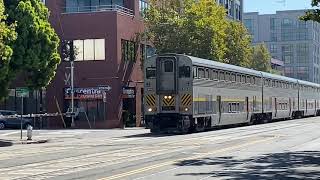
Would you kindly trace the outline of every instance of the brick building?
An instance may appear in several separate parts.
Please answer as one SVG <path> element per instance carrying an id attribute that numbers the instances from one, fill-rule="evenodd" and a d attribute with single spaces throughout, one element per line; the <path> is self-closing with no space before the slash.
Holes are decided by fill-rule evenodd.
<path id="1" fill-rule="evenodd" d="M 77 50 L 75 65 L 75 76 L 74 80 L 75 90 L 75 106 L 80 112 L 75 122 L 77 128 L 89 128 L 89 122 L 92 127 L 101 128 L 114 128 L 122 126 L 122 115 L 124 109 L 130 112 L 136 121 L 136 125 L 139 126 L 141 121 L 142 111 L 143 73 L 142 75 L 140 59 L 144 53 L 143 45 L 138 45 L 134 42 L 139 32 L 143 32 L 143 23 L 141 15 L 142 10 L 148 6 L 146 0 L 46 0 L 45 3 L 51 12 L 50 21 L 59 36 L 61 40 L 72 40 Z M 51 85 L 47 88 L 45 105 L 47 112 L 58 112 L 58 106 L 64 111 L 67 110 L 70 104 L 70 69 L 67 68 L 71 65 L 68 61 L 63 61 L 58 68 L 57 74 Z M 63 127 L 63 123 L 59 117 L 48 121 L 48 128 L 54 128 Z"/>

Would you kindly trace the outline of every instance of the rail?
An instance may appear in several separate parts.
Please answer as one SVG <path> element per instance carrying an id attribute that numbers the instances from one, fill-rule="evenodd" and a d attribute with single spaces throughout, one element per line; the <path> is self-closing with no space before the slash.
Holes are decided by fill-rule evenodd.
<path id="1" fill-rule="evenodd" d="M 132 16 L 134 15 L 134 14 L 133 10 L 119 5 L 100 5 L 98 6 L 82 6 L 70 7 L 66 7 L 64 8 L 64 12 L 63 14 L 81 13 L 96 12 L 104 12 L 113 11 L 117 12 L 121 14 Z"/>

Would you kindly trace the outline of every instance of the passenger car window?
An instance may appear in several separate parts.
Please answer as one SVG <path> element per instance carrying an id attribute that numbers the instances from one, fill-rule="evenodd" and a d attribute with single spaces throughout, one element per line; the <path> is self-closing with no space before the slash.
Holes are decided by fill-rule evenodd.
<path id="1" fill-rule="evenodd" d="M 205 78 L 207 78 L 208 80 L 209 76 L 209 69 L 206 69 L 205 72 Z"/>
<path id="2" fill-rule="evenodd" d="M 219 74 L 219 80 L 225 80 L 225 73 L 222 71 L 220 71 Z"/>
<path id="3" fill-rule="evenodd" d="M 156 68 L 147 68 L 146 71 L 146 78 L 149 79 L 156 78 Z"/>
<path id="4" fill-rule="evenodd" d="M 218 80 L 218 71 L 214 70 L 213 71 L 212 75 L 214 80 Z"/>
<path id="5" fill-rule="evenodd" d="M 205 72 L 203 68 L 198 68 L 198 77 L 201 78 L 205 78 Z"/>
<path id="6" fill-rule="evenodd" d="M 190 70 L 191 70 L 189 66 L 182 66 L 180 67 L 179 68 L 179 77 L 182 78 L 190 78 L 191 73 Z"/>
<path id="7" fill-rule="evenodd" d="M 198 74 L 197 67 L 193 67 L 193 77 L 196 78 L 198 77 Z"/>

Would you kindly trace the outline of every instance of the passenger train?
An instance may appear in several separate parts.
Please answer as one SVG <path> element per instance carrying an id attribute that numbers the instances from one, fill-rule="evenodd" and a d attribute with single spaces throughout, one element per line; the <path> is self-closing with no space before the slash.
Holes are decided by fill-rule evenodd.
<path id="1" fill-rule="evenodd" d="M 151 129 L 151 132 L 166 131 L 183 132 L 202 131 L 213 127 L 238 124 L 246 124 L 263 123 L 279 119 L 286 119 L 299 118 L 309 116 L 315 116 L 320 114 L 320 85 L 313 83 L 236 66 L 190 56 L 177 54 L 164 54 L 150 57 L 144 63 L 144 117 L 147 127 Z"/>

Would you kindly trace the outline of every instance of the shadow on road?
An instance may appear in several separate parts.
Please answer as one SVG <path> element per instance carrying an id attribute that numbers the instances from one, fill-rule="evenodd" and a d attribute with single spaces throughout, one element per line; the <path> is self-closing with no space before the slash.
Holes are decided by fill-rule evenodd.
<path id="1" fill-rule="evenodd" d="M 161 137 L 176 136 L 177 136 L 177 134 L 163 133 L 145 133 L 143 134 L 139 134 L 124 136 L 126 138 L 132 138 L 147 137 L 155 137 L 153 138 Z"/>
<path id="2" fill-rule="evenodd" d="M 11 146 L 14 144 L 12 142 L 5 140 L 0 139 L 0 147 L 6 147 Z"/>
<path id="3" fill-rule="evenodd" d="M 293 179 L 297 180 L 308 179 L 319 179 L 320 175 L 320 151 L 305 151 L 303 152 L 292 152 L 284 153 L 268 154 L 257 157 L 250 159 L 239 160 L 234 157 L 227 157 L 207 158 L 203 159 L 182 161 L 176 164 L 178 166 L 212 166 L 212 169 L 220 169 L 216 171 L 212 171 L 205 173 L 188 173 L 176 174 L 176 176 L 205 176 L 212 177 L 212 179 L 219 177 L 229 179 L 247 179 L 251 180 L 262 179 Z"/>

